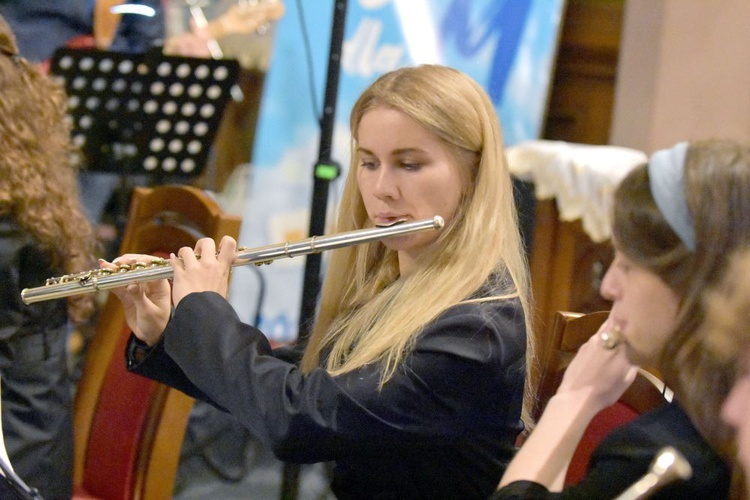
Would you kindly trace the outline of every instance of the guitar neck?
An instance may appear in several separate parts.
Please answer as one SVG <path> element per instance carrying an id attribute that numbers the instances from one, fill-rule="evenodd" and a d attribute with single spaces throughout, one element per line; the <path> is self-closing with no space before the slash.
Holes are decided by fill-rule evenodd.
<path id="1" fill-rule="evenodd" d="M 217 18 L 207 22 L 205 28 L 212 39 L 218 39 L 231 34 L 247 34 L 255 32 L 264 25 L 270 22 L 278 20 L 283 14 L 285 10 L 284 3 L 280 0 L 265 0 L 252 4 L 237 4 L 232 6 L 223 14 Z"/>

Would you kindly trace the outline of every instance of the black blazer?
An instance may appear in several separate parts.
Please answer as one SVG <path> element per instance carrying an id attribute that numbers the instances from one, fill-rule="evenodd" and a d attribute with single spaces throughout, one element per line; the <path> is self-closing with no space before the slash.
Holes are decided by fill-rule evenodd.
<path id="1" fill-rule="evenodd" d="M 276 356 L 261 331 L 240 322 L 229 303 L 216 293 L 192 293 L 179 303 L 160 343 L 148 350 L 140 363 L 139 341 L 132 337 L 126 359 L 131 371 L 159 380 L 232 413 L 283 460 L 295 462 L 336 461 L 332 489 L 339 498 L 487 498 L 495 488 L 514 450 L 515 439 L 522 427 L 520 417 L 523 396 L 526 334 L 522 310 L 517 299 L 456 305 L 424 329 L 413 350 L 382 390 L 378 390 L 380 371 L 375 365 L 334 377 L 321 368 L 303 376 L 295 364 Z"/>
<path id="2" fill-rule="evenodd" d="M 678 404 L 673 403 L 658 408 L 615 430 L 603 440 L 592 455 L 586 477 L 577 485 L 567 488 L 563 492 L 553 494 L 537 483 L 520 481 L 508 484 L 492 496 L 492 500 L 511 499 L 610 499 L 617 496 L 648 472 L 650 464 L 661 448 L 671 445 L 683 454 L 692 467 L 693 475 L 689 481 L 676 481 L 656 491 L 649 499 L 728 499 L 730 479 L 729 469 L 704 440 L 692 424 L 689 418 Z"/>

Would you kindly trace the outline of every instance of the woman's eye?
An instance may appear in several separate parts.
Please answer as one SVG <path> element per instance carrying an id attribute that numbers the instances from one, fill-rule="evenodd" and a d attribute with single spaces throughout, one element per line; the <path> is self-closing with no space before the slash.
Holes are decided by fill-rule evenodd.
<path id="1" fill-rule="evenodd" d="M 361 160 L 359 165 L 363 168 L 372 170 L 373 169 L 377 168 L 377 163 L 373 161 L 369 160 Z"/>
<path id="2" fill-rule="evenodd" d="M 625 259 L 620 256 L 616 255 L 612 263 L 615 268 L 620 270 L 621 272 L 626 273 L 630 270 L 631 266 L 629 262 Z"/>
<path id="3" fill-rule="evenodd" d="M 422 165 L 419 163 L 407 163 L 405 162 L 401 164 L 402 168 L 408 171 L 418 170 Z"/>

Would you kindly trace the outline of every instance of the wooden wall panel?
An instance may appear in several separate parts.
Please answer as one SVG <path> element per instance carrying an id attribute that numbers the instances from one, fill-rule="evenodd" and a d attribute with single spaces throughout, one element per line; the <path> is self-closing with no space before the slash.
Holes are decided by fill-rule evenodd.
<path id="1" fill-rule="evenodd" d="M 543 135 L 544 139 L 590 144 L 607 144 L 612 116 L 623 13 L 624 0 L 568 0 Z M 560 222 L 554 200 L 537 202 L 530 260 L 532 286 L 536 308 L 535 330 L 542 335 L 553 313 L 558 310 L 589 312 L 610 308 L 610 304 L 600 297 L 598 288 L 602 277 L 612 259 L 613 251 L 609 242 L 594 244 L 583 231 L 580 222 Z"/>

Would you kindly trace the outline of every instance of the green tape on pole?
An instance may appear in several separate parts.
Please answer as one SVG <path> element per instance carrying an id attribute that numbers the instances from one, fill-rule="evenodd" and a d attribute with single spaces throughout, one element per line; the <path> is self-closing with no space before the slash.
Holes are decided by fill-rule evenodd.
<path id="1" fill-rule="evenodd" d="M 330 181 L 336 179 L 339 175 L 339 169 L 337 166 L 328 164 L 318 164 L 315 168 L 315 177 L 321 179 Z"/>

